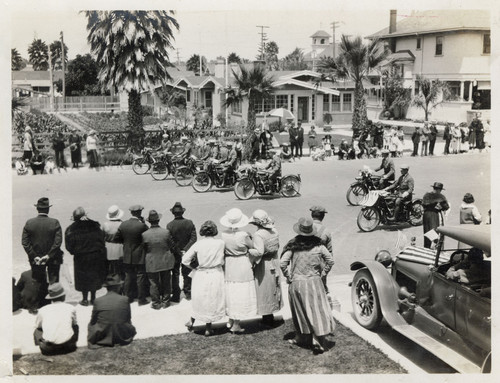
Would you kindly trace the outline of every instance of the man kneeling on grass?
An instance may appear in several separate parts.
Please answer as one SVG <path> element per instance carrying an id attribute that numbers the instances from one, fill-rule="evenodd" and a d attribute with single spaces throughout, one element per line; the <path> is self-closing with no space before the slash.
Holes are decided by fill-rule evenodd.
<path id="1" fill-rule="evenodd" d="M 119 294 L 119 292 L 122 282 L 118 274 L 107 276 L 107 278 L 103 285 L 108 289 L 107 294 L 95 300 L 94 302 L 91 320 L 88 326 L 88 348 L 97 348 L 107 346 L 111 347 L 116 344 L 125 345 L 131 343 L 137 331 L 131 322 L 131 313 L 130 304 L 128 298 Z"/>
<path id="2" fill-rule="evenodd" d="M 34 338 L 35 344 L 39 346 L 42 354 L 46 355 L 65 354 L 76 350 L 79 330 L 77 323 L 76 314 L 74 307 L 64 302 L 65 298 L 65 291 L 60 283 L 49 284 L 47 299 L 51 300 L 52 304 L 44 306 L 39 310 L 36 322 L 36 328 L 34 334 Z"/>

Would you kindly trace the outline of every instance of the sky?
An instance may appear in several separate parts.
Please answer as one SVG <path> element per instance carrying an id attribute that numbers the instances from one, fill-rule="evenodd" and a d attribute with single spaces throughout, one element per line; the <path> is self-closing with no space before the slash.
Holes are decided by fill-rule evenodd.
<path id="1" fill-rule="evenodd" d="M 310 48 L 312 34 L 321 29 L 332 35 L 331 23 L 337 21 L 336 37 L 338 42 L 341 34 L 359 35 L 364 36 L 374 33 L 388 26 L 390 9 L 396 9 L 398 4 L 393 1 L 376 1 L 366 2 L 362 0 L 351 2 L 332 0 L 289 1 L 279 0 L 270 1 L 256 0 L 243 2 L 222 0 L 209 2 L 191 1 L 143 1 L 139 4 L 145 9 L 174 9 L 181 29 L 174 34 L 175 39 L 173 43 L 175 49 L 170 52 L 171 62 L 186 61 L 194 54 L 201 54 L 210 60 L 234 52 L 243 58 L 252 59 L 256 57 L 261 39 L 259 26 L 268 26 L 264 30 L 268 42 L 275 41 L 279 48 L 278 58 L 282 58 L 298 47 L 307 52 Z M 59 38 L 60 31 L 64 32 L 64 40 L 69 50 L 69 59 L 73 59 L 77 54 L 89 53 L 89 48 L 86 42 L 86 18 L 78 10 L 101 9 L 103 2 L 87 1 L 69 5 L 60 1 L 33 2 L 28 0 L 20 0 L 8 6 L 10 18 L 10 47 L 18 50 L 23 57 L 28 58 L 27 50 L 34 38 L 40 38 L 48 44 Z M 421 0 L 418 5 L 419 9 L 440 8 L 462 8 L 464 3 L 458 1 L 437 0 L 433 1 Z M 107 9 L 127 9 L 127 2 L 106 1 Z M 398 21 L 411 14 L 411 10 L 398 9 Z M 488 4 L 488 0 L 475 0 L 475 7 Z M 128 9 L 135 9 L 130 3 Z M 418 6 L 412 2 L 411 6 Z"/>

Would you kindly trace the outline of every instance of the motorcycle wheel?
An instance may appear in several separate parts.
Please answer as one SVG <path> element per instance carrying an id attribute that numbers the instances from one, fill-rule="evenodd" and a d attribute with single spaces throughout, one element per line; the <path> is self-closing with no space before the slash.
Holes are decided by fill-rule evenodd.
<path id="1" fill-rule="evenodd" d="M 417 226 L 421 225 L 423 221 L 423 217 L 424 209 L 422 203 L 419 201 L 415 201 L 410 205 L 409 218 L 409 223 L 413 226 Z"/>
<path id="2" fill-rule="evenodd" d="M 299 180 L 295 177 L 291 176 L 286 176 L 288 177 L 284 177 L 281 181 L 281 185 L 280 192 L 284 197 L 293 197 L 299 194 L 301 184 Z"/>
<path id="3" fill-rule="evenodd" d="M 134 159 L 132 163 L 132 169 L 136 174 L 141 175 L 145 174 L 150 170 L 151 166 L 150 164 L 146 162 L 144 158 L 140 158 Z"/>
<path id="4" fill-rule="evenodd" d="M 166 165 L 166 164 L 160 162 L 153 164 L 153 165 L 151 169 L 151 176 L 156 180 L 164 180 L 168 177 L 169 173 L 168 169 Z"/>
<path id="5" fill-rule="evenodd" d="M 209 190 L 211 188 L 212 184 L 211 178 L 209 176 L 206 172 L 202 172 L 194 175 L 191 185 L 196 192 L 205 192 Z"/>
<path id="6" fill-rule="evenodd" d="M 247 179 L 242 179 L 236 183 L 234 188 L 234 192 L 237 198 L 241 200 L 247 200 L 253 196 L 255 192 L 255 186 L 253 182 Z"/>
<path id="7" fill-rule="evenodd" d="M 377 289 L 370 271 L 366 269 L 362 269 L 357 271 L 354 277 L 351 289 L 351 301 L 355 318 L 358 323 L 363 327 L 370 330 L 375 330 L 380 324 L 383 317 L 381 310 Z"/>
<path id="8" fill-rule="evenodd" d="M 360 229 L 364 232 L 370 232 L 374 230 L 378 226 L 380 222 L 380 214 L 378 210 L 372 207 L 365 207 L 359 212 L 357 219 L 357 224 Z"/>
<path id="9" fill-rule="evenodd" d="M 178 185 L 183 187 L 185 186 L 189 186 L 192 182 L 194 175 L 192 171 L 188 168 L 178 168 L 175 173 L 175 181 Z"/>
<path id="10" fill-rule="evenodd" d="M 368 194 L 368 190 L 367 189 L 364 185 L 360 184 L 354 184 L 356 185 L 351 185 L 348 189 L 346 194 L 346 198 L 348 203 L 353 206 L 358 206 L 361 200 Z"/>

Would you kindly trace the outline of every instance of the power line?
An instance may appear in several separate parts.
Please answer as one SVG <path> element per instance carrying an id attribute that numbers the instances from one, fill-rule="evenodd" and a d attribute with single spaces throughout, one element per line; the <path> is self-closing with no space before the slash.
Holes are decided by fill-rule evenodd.
<path id="1" fill-rule="evenodd" d="M 261 34 L 261 45 L 260 50 L 261 56 L 261 60 L 264 60 L 264 54 L 265 42 L 267 39 L 267 35 L 264 31 L 264 28 L 271 28 L 268 26 L 261 26 L 259 25 L 256 27 L 261 28 L 261 32 L 258 33 Z"/>

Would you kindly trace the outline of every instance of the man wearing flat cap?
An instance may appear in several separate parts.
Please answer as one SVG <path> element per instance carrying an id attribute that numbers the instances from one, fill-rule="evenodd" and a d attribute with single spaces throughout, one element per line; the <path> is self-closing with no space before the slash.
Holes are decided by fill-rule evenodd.
<path id="1" fill-rule="evenodd" d="M 129 208 L 131 215 L 130 219 L 121 223 L 114 237 L 114 242 L 123 243 L 123 265 L 125 273 L 124 294 L 129 298 L 129 302 L 133 302 L 137 295 L 140 305 L 144 305 L 148 303 L 146 297 L 147 295 L 145 261 L 145 257 L 142 246 L 142 233 L 148 230 L 148 226 L 143 222 L 141 215 L 143 208 L 141 205 L 134 205 Z"/>
<path id="2" fill-rule="evenodd" d="M 48 286 L 47 279 L 51 284 L 59 281 L 59 273 L 60 267 L 63 262 L 63 252 L 60 247 L 62 243 L 62 230 L 59 221 L 56 219 L 48 217 L 49 210 L 51 206 L 48 197 L 41 197 L 35 206 L 38 212 L 38 216 L 27 221 L 23 229 L 22 238 L 22 245 L 28 256 L 32 272 L 32 278 L 40 283 L 40 287 L 38 299 L 38 307 L 42 306 L 46 303 L 45 298 Z"/>
<path id="3" fill-rule="evenodd" d="M 175 264 L 172 273 L 172 295 L 171 302 L 179 302 L 181 289 L 180 288 L 179 280 L 181 269 L 182 267 L 183 285 L 182 289 L 187 300 L 191 298 L 191 279 L 189 276 L 191 269 L 184 265 L 181 266 L 182 255 L 196 242 L 197 238 L 196 229 L 194 223 L 190 220 L 183 217 L 183 214 L 185 210 L 180 202 L 176 202 L 170 210 L 175 218 L 167 224 L 167 230 L 171 233 L 173 240 L 180 252 L 180 256 L 176 256 Z"/>
<path id="4" fill-rule="evenodd" d="M 398 221 L 399 217 L 401 211 L 402 203 L 406 201 L 411 201 L 414 188 L 414 181 L 413 177 L 409 173 L 409 166 L 405 164 L 401 164 L 400 169 L 401 175 L 396 182 L 382 190 L 386 191 L 395 190 L 396 194 L 394 216 L 386 218 L 390 221 Z"/>
<path id="5" fill-rule="evenodd" d="M 432 242 L 425 234 L 429 231 L 434 229 L 444 224 L 443 212 L 449 211 L 449 205 L 445 196 L 441 193 L 443 189 L 443 184 L 439 182 L 435 182 L 431 186 L 433 190 L 424 194 L 422 201 L 424 210 L 423 219 L 424 245 L 425 248 L 431 248 Z"/>
<path id="6" fill-rule="evenodd" d="M 377 172 L 383 169 L 384 173 L 380 180 L 381 186 L 385 187 L 389 186 L 390 182 L 395 180 L 395 168 L 394 161 L 389 157 L 389 153 L 390 153 L 388 149 L 382 149 L 381 153 L 382 155 L 382 161 L 379 167 L 373 170 Z"/>

